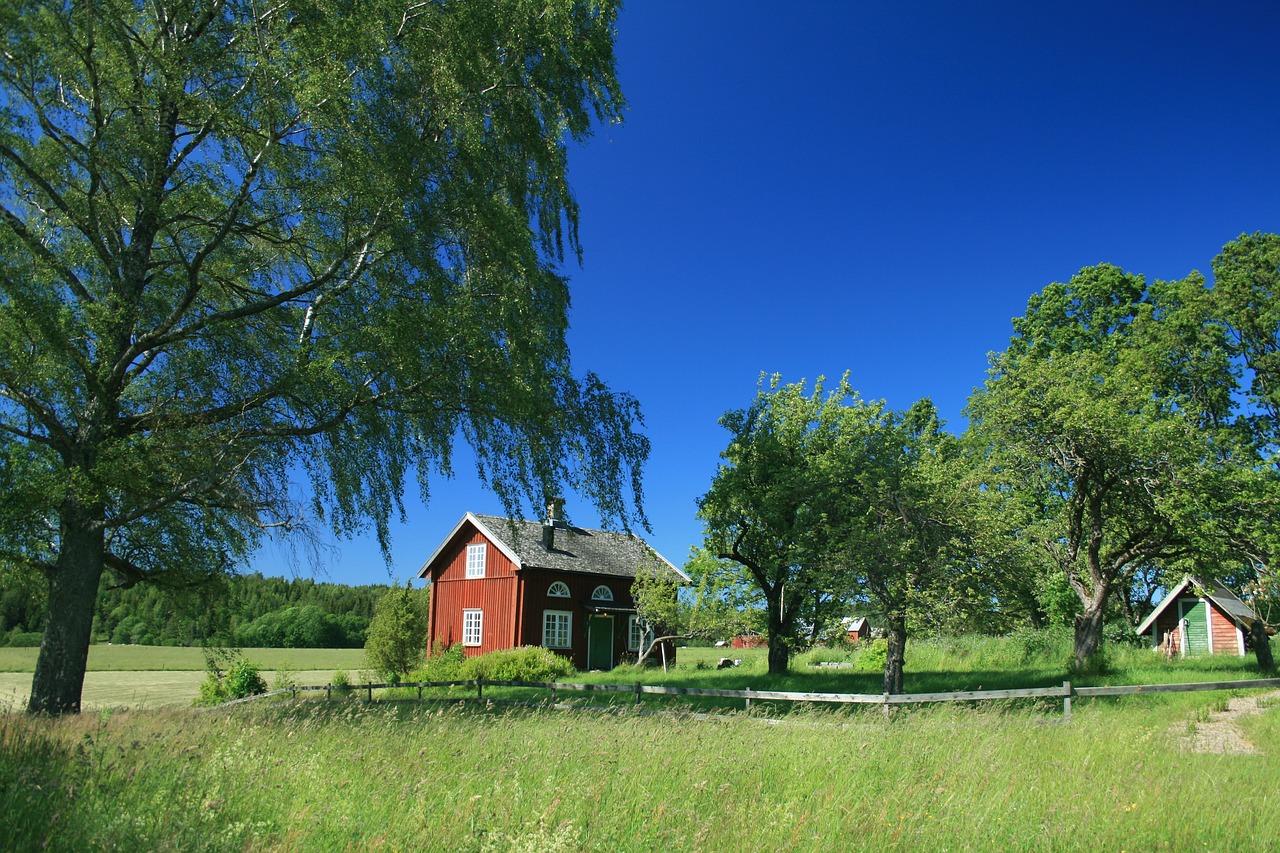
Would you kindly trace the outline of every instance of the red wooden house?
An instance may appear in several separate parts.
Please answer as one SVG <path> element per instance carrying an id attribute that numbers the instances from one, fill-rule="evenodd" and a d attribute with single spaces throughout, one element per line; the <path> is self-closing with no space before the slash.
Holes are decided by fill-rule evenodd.
<path id="1" fill-rule="evenodd" d="M 1135 630 L 1139 636 L 1151 633 L 1153 648 L 1164 650 L 1169 656 L 1205 653 L 1223 653 L 1243 656 L 1246 652 L 1245 640 L 1251 624 L 1258 618 L 1252 609 L 1219 582 L 1203 583 L 1188 575 L 1165 596 L 1154 610 Z"/>
<path id="2" fill-rule="evenodd" d="M 422 567 L 418 576 L 431 581 L 428 650 L 462 644 L 467 655 L 538 644 L 569 658 L 577 669 L 610 669 L 646 642 L 646 632 L 638 620 L 630 589 L 639 566 L 648 565 L 683 584 L 690 578 L 637 537 L 630 534 L 570 527 L 559 519 L 558 506 L 553 506 L 546 524 L 466 513 Z M 674 649 L 668 649 L 668 660 L 674 659 Z"/>

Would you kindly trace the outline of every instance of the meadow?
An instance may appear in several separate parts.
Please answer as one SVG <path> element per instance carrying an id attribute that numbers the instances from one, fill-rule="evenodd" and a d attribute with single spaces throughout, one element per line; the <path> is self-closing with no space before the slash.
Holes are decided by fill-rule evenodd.
<path id="1" fill-rule="evenodd" d="M 94 710 L 130 708 L 136 709 L 189 706 L 198 694 L 199 686 L 205 678 L 205 656 L 200 648 L 96 644 L 90 647 L 83 697 L 83 707 Z M 270 685 L 283 674 L 301 684 L 327 684 L 336 669 L 356 674 L 365 666 L 363 649 L 243 649 L 244 655 L 263 668 L 264 677 Z M 0 710 L 24 708 L 28 697 L 38 649 L 0 647 Z"/>
<path id="2" fill-rule="evenodd" d="M 1280 810 L 1270 781 L 1280 766 L 1280 715 L 1273 706 L 1238 723 L 1258 754 L 1202 754 L 1188 750 L 1184 739 L 1226 703 L 1228 692 L 1079 700 L 1067 726 L 1055 709 L 1011 702 L 974 707 L 932 706 L 896 711 L 890 720 L 866 711 L 793 709 L 781 716 L 766 708 L 713 716 L 620 709 L 609 713 L 399 701 L 266 701 L 222 709 L 101 710 L 55 721 L 0 714 L 0 833 L 11 849 L 226 850 L 840 850 L 868 846 L 889 850 L 1215 850 L 1268 844 L 1280 836 Z M 1028 655 L 1009 641 L 920 644 L 909 658 L 915 688 L 945 681 L 951 688 L 1011 686 L 992 675 L 1062 682 L 1053 655 Z M 720 651 L 687 650 L 676 668 L 645 680 L 781 689 L 838 683 L 845 691 L 874 674 L 803 669 L 770 683 L 758 652 L 742 653 L 743 666 L 721 671 L 710 668 Z M 1223 657 L 1165 664 L 1145 650 L 1118 653 L 1101 681 L 1180 681 L 1254 677 L 1250 661 Z M 628 682 L 634 672 L 574 676 Z"/>

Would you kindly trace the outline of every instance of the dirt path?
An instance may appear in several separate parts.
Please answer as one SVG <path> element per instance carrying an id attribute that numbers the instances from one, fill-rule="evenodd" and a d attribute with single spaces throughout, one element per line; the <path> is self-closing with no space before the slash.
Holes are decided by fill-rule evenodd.
<path id="1" fill-rule="evenodd" d="M 1266 705 L 1280 698 L 1280 691 L 1259 696 L 1239 697 L 1230 699 L 1226 710 L 1211 712 L 1208 722 L 1195 721 L 1193 731 L 1179 731 L 1179 739 L 1182 749 L 1189 752 L 1211 754 L 1259 754 L 1259 750 L 1245 737 L 1238 725 L 1240 718 L 1260 713 Z"/>

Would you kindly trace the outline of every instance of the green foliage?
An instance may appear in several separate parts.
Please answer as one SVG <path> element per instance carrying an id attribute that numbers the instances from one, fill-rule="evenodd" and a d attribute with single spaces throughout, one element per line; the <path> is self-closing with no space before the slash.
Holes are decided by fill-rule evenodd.
<path id="1" fill-rule="evenodd" d="M 43 633 L 37 632 L 24 632 L 15 627 L 4 636 L 5 644 L 11 647 L 39 647 L 43 638 Z"/>
<path id="2" fill-rule="evenodd" d="M 460 678 L 465 679 L 483 678 L 489 680 L 517 680 L 546 682 L 556 680 L 572 674 L 576 671 L 569 660 L 545 648 L 537 646 L 528 646 L 511 649 L 494 651 L 465 659 L 460 668 Z"/>
<path id="3" fill-rule="evenodd" d="M 285 661 L 276 667 L 271 686 L 273 690 L 278 690 L 292 688 L 297 686 L 296 673 L 289 662 Z"/>
<path id="4" fill-rule="evenodd" d="M 510 512 L 568 488 L 588 496 L 609 522 L 642 521 L 640 471 L 649 449 L 636 400 L 572 369 L 566 337 L 569 292 L 562 266 L 578 254 L 578 212 L 567 178 L 567 146 L 624 114 L 612 53 L 618 8 L 614 0 L 409 3 L 391 0 L 267 10 L 243 1 L 168 7 L 123 2 L 50 4 L 18 0 L 0 14 L 7 72 L 0 76 L 0 365 L 0 463 L 7 493 L 0 505 L 0 565 L 67 574 L 47 608 L 58 637 L 33 681 L 32 710 L 60 713 L 74 709 L 99 577 L 177 587 L 237 569 L 271 530 L 292 533 L 323 523 L 342 535 L 371 528 L 389 555 L 389 531 L 411 470 L 426 500 L 432 476 L 451 473 L 454 441 L 469 442 L 481 477 Z M 300 507 L 295 486 L 299 470 L 310 480 L 310 499 Z"/>
<path id="5" fill-rule="evenodd" d="M 387 591 L 379 602 L 369 628 L 365 648 L 368 665 L 384 678 L 397 681 L 420 665 L 424 657 L 427 640 L 428 601 L 425 591 L 414 591 L 409 582 L 402 588 L 393 588 Z"/>
<path id="6" fill-rule="evenodd" d="M 748 410 L 729 412 L 721 421 L 733 436 L 711 488 L 698 504 L 705 525 L 706 551 L 738 566 L 739 582 L 757 593 L 767 614 L 771 673 L 785 672 L 788 649 L 807 644 L 815 634 L 820 637 L 856 596 L 871 602 L 894 640 L 885 667 L 885 690 L 900 691 L 902 655 L 909 621 L 938 624 L 952 619 L 964 604 L 988 599 L 969 579 L 966 500 L 977 484 L 967 473 L 957 440 L 946 432 L 930 400 L 920 400 L 902 413 L 860 398 L 845 379 L 826 397 L 821 378 L 809 395 L 803 382 L 783 386 L 776 375 Z"/>
<path id="7" fill-rule="evenodd" d="M 437 642 L 424 666 L 413 671 L 409 681 L 442 681 L 465 680 L 470 676 L 463 675 L 463 668 L 466 660 L 465 649 L 460 643 L 446 647 Z"/>
<path id="8" fill-rule="evenodd" d="M 338 669 L 333 674 L 330 680 L 330 684 L 336 688 L 345 688 L 351 685 L 350 677 L 345 669 Z"/>
<path id="9" fill-rule="evenodd" d="M 210 657 L 205 681 L 201 684 L 195 704 L 209 706 L 267 691 L 267 686 L 256 664 L 239 655 L 232 655 L 225 670 L 215 661 L 214 657 Z"/>
<path id="10" fill-rule="evenodd" d="M 1275 483 L 1274 471 L 1264 472 L 1256 443 L 1235 418 L 1238 378 L 1221 323 L 1215 317 L 1214 297 L 1198 273 L 1179 281 L 1152 283 L 1107 264 L 1082 270 L 1067 283 L 1053 283 L 1030 299 L 1025 316 L 1014 320 L 1014 336 L 1005 352 L 993 356 L 989 379 L 970 401 L 968 412 L 974 444 L 986 456 L 986 499 L 1000 507 L 986 517 L 1006 534 L 1040 551 L 1078 599 L 1074 659 L 1080 667 L 1098 650 L 1105 609 L 1116 588 L 1138 566 L 1192 558 L 1207 566 L 1238 562 L 1246 551 L 1228 552 L 1246 544 L 1234 519 L 1247 515 L 1241 494 L 1258 503 L 1259 479 Z M 1035 593 L 1053 621 L 1066 616 L 1059 591 L 1041 584 Z"/>
<path id="11" fill-rule="evenodd" d="M 1034 662 L 1048 662 L 1055 666 L 1066 667 L 1071 658 L 1072 632 L 1068 626 L 1060 624 L 1052 627 L 1042 628 L 1023 627 L 1008 635 L 1008 640 L 1017 655 L 1010 663 L 1016 666 Z"/>
<path id="12" fill-rule="evenodd" d="M 889 646 L 888 639 L 878 638 L 862 644 L 860 649 L 853 656 L 854 670 L 858 672 L 873 673 L 883 672 L 888 659 Z"/>

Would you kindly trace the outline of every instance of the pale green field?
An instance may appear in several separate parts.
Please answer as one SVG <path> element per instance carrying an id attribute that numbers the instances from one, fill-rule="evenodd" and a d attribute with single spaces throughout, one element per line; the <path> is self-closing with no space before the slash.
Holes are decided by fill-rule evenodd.
<path id="1" fill-rule="evenodd" d="M 189 706 L 194 702 L 206 673 L 194 671 L 101 671 L 87 673 L 82 694 L 82 707 L 86 710 L 119 709 L 153 709 Z M 0 712 L 25 709 L 31 686 L 31 673 L 0 673 Z M 331 680 L 334 670 L 291 671 L 287 673 L 297 685 L 326 684 Z M 274 685 L 278 672 L 264 669 L 262 676 L 269 686 Z M 358 678 L 359 670 L 348 670 L 353 681 Z"/>
<path id="2" fill-rule="evenodd" d="M 127 708 L 133 709 L 191 706 L 205 677 L 205 659 L 202 651 L 196 648 L 96 645 L 91 647 L 82 697 L 82 707 L 87 710 Z M 329 683 L 335 670 L 345 669 L 352 681 L 363 680 L 364 654 L 363 649 L 243 649 L 244 656 L 264 668 L 262 674 L 268 685 L 274 685 L 282 669 L 297 685 L 317 685 Z M 38 650 L 34 648 L 0 648 L 0 712 L 25 709 Z"/>
<path id="3" fill-rule="evenodd" d="M 203 671 L 205 667 L 204 652 L 199 648 L 100 644 L 89 647 L 88 671 L 161 671 L 186 670 Z M 265 669 L 287 668 L 293 670 L 345 669 L 351 672 L 364 666 L 364 649 L 281 649 L 247 648 L 240 650 L 244 656 Z M 38 652 L 37 648 L 16 648 L 0 647 L 0 672 L 33 672 Z"/>

